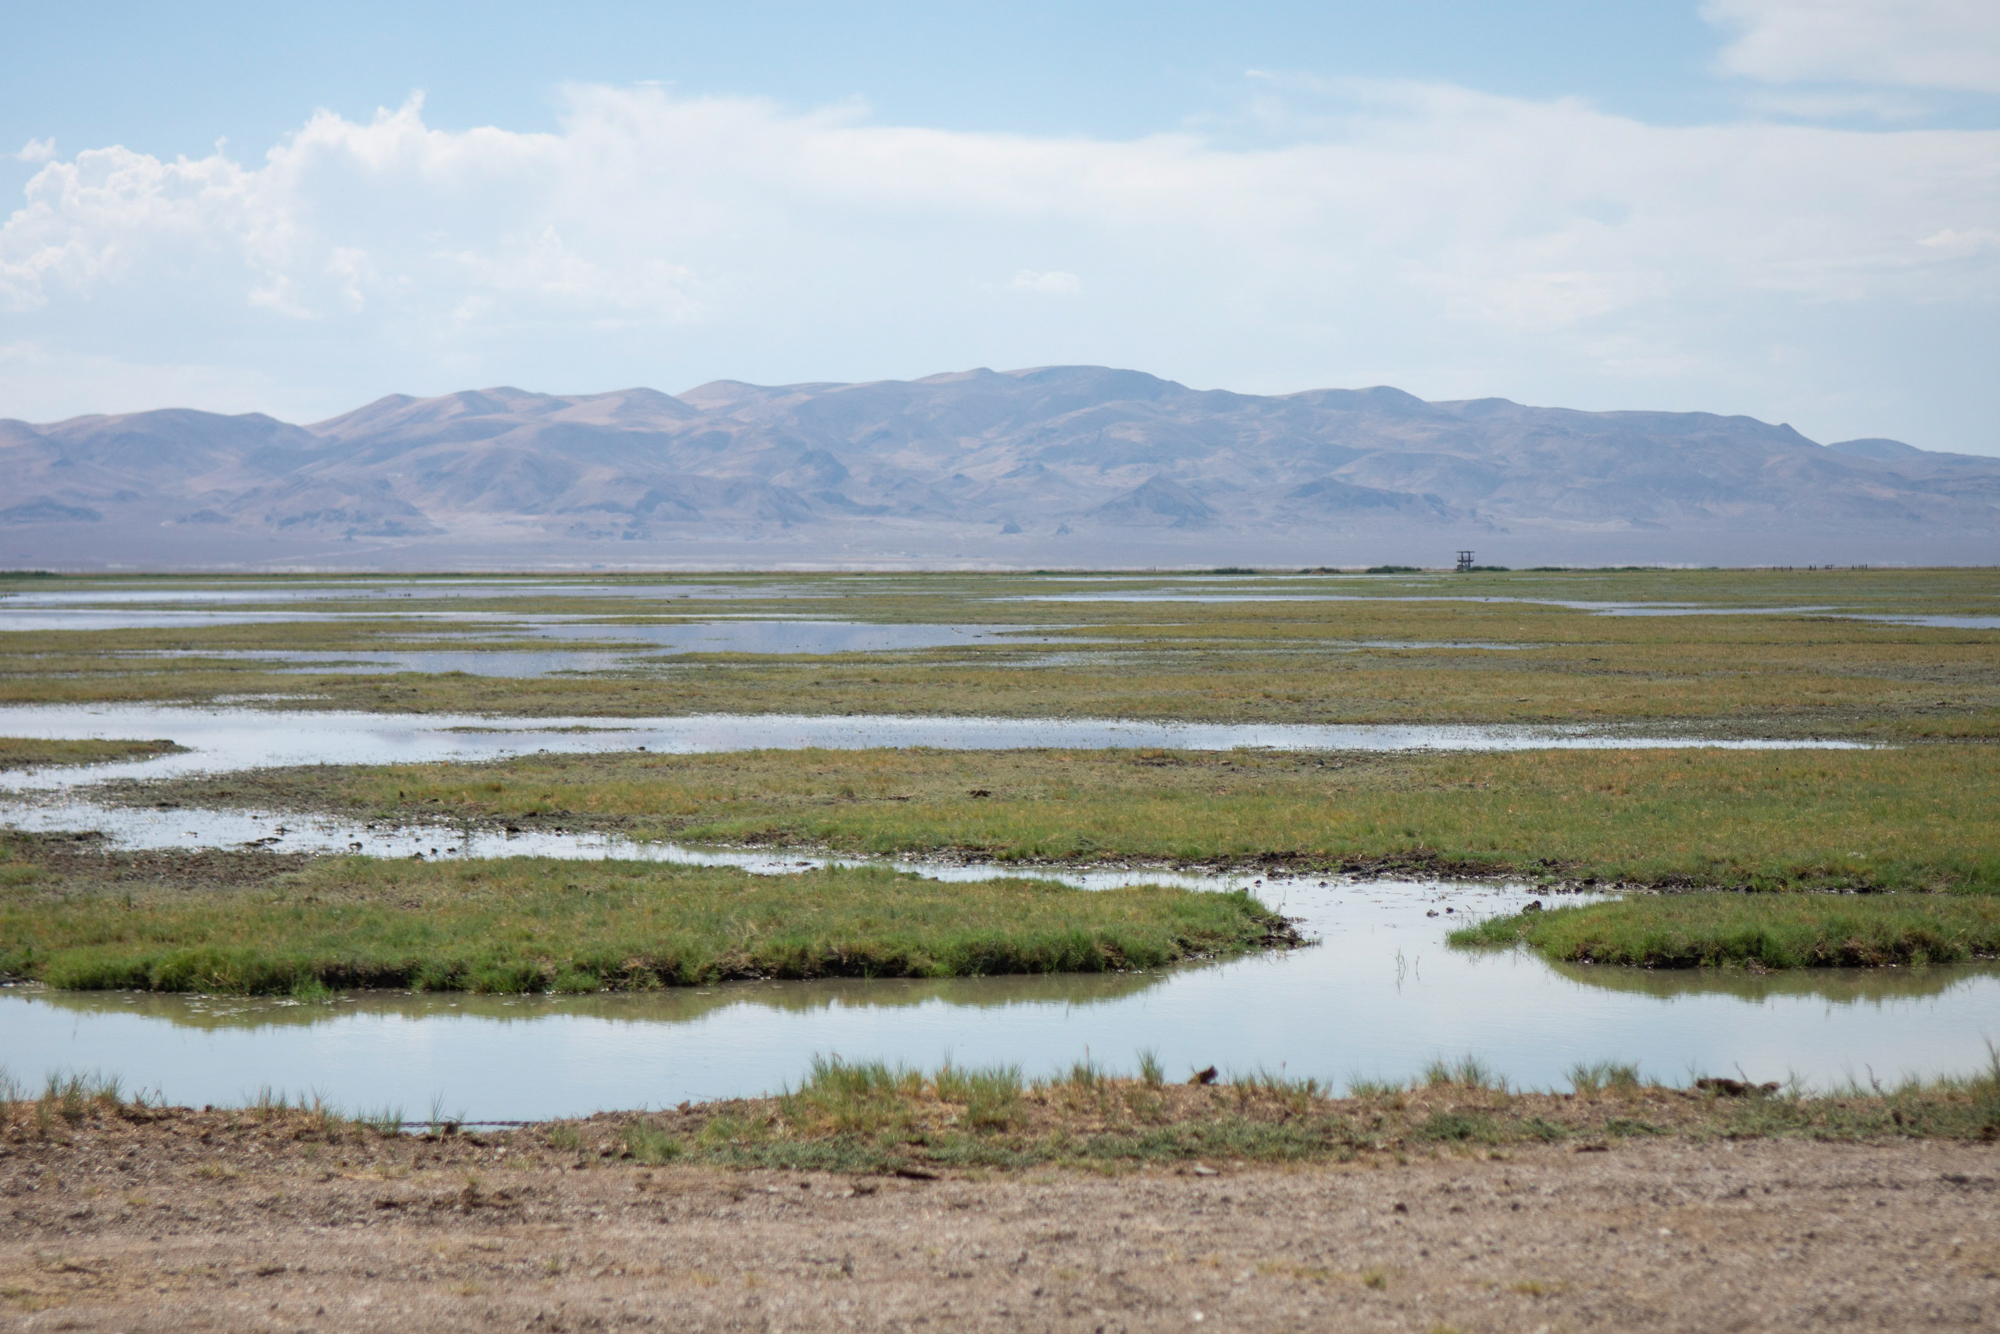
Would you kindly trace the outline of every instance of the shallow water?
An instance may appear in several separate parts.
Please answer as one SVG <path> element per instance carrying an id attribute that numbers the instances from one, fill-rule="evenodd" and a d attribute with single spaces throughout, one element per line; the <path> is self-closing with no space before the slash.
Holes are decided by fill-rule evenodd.
<path id="1" fill-rule="evenodd" d="M 1146 1047 L 1174 1063 L 1327 1077 L 1409 1078 L 1431 1056 L 1475 1053 L 1518 1085 L 1555 1086 L 1576 1060 L 1640 1059 L 1670 1080 L 1708 1072 L 1827 1081 L 1971 1070 L 2000 1008 L 2000 967 L 1825 971 L 1769 975 L 1551 966 L 1526 953 L 1449 951 L 1443 933 L 1474 916 L 1517 909 L 1531 894 L 1522 887 L 1156 871 L 1133 867 L 1059 868 L 834 857 L 792 849 L 706 849 L 595 834 L 487 834 L 445 826 L 374 827 L 359 821 L 218 811 L 129 809 L 66 801 L 0 806 L 0 822 L 27 828 L 97 828 L 119 849 L 260 846 L 275 852 L 344 852 L 451 859 L 523 855 L 735 866 L 756 874 L 787 874 L 826 864 L 880 864 L 946 881 L 1031 876 L 1098 890 L 1154 882 L 1201 890 L 1248 889 L 1323 940 L 1305 951 L 1146 973 L 1060 977 L 737 984 L 636 996 L 492 997 L 371 993 L 313 1006 L 279 1000 L 0 989 L 0 1049 L 12 1074 L 33 1078 L 57 1068 L 97 1068 L 181 1102 L 237 1102 L 264 1084 L 295 1093 L 317 1089 L 350 1109 L 395 1104 L 415 1116 L 442 1093 L 451 1111 L 493 1119 L 529 1118 L 769 1091 L 798 1076 L 815 1053 L 912 1062 L 1012 1062 L 1045 1074 L 1087 1054 L 1118 1066 Z"/>
<path id="2" fill-rule="evenodd" d="M 275 670 L 305 673 L 379 674 L 401 672 L 446 673 L 525 679 L 560 673 L 596 673 L 642 669 L 688 654 L 814 655 L 932 649 L 999 643 L 1072 646 L 1098 642 L 1048 634 L 1040 627 L 916 623 L 890 624 L 797 620 L 730 620 L 633 624 L 526 616 L 506 619 L 506 632 L 543 638 L 631 646 L 631 651 L 479 649 L 235 650 L 170 649 L 128 657 L 212 658 L 265 663 Z"/>
<path id="3" fill-rule="evenodd" d="M 767 655 L 826 654 L 944 648 L 996 642 L 1028 645 L 1075 644 L 1084 641 L 1045 633 L 1041 627 L 974 624 L 897 623 L 881 624 L 823 620 L 743 620 L 659 623 L 536 623 L 530 632 L 542 637 L 610 643 L 644 644 L 673 654 L 732 653 Z"/>
<path id="4" fill-rule="evenodd" d="M 1657 603 L 1579 600 L 1509 596 L 1462 595 L 1439 592 L 1362 594 L 1347 592 L 1311 592 L 1211 591 L 1164 588 L 1073 593 L 1007 595 L 993 601 L 1070 602 L 1386 602 L 1440 602 L 1553 606 L 1611 616 L 1792 615 L 1827 613 L 1835 609 L 1829 606 L 1713 606 L 1690 603 Z"/>
<path id="5" fill-rule="evenodd" d="M 197 607 L 118 606 L 16 608 L 0 602 L 0 633 L 39 631 L 104 631 L 138 629 L 198 629 L 235 625 L 348 622 L 406 624 L 429 639 L 473 633 L 632 645 L 659 655 L 714 653 L 806 655 L 931 649 L 1000 643 L 1073 645 L 1090 642 L 1048 633 L 1050 627 L 943 623 L 870 623 L 824 619 L 760 617 L 683 621 L 607 621 L 596 615 L 523 611 L 271 610 L 251 606 Z M 485 675 L 514 676 L 543 674 L 519 669 L 524 657 L 503 658 L 510 650 L 293 652 L 270 650 L 177 651 L 180 655 L 327 663 L 406 662 L 414 665 L 393 670 L 442 671 L 463 670 Z M 427 665 L 428 659 L 451 659 L 448 665 Z"/>
<path id="6" fill-rule="evenodd" d="M 1429 883 L 1327 884 L 1270 880 L 1257 891 L 1324 941 L 1290 953 L 1145 973 L 1041 978 L 747 983 L 633 996 L 543 997 L 359 994 L 326 1006 L 238 999 L 0 989 L 0 1032 L 10 1073 L 31 1080 L 56 1069 L 100 1070 L 184 1104 L 243 1102 L 264 1085 L 294 1094 L 317 1090 L 349 1110 L 395 1106 L 415 1118 L 441 1099 L 444 1112 L 473 1118 L 526 1119 L 769 1092 L 796 1081 L 816 1053 L 917 1064 L 1018 1062 L 1029 1075 L 1054 1073 L 1086 1055 L 1115 1070 L 1133 1070 L 1138 1050 L 1156 1050 L 1172 1078 L 1211 1063 L 1233 1073 L 1265 1069 L 1332 1080 L 1412 1078 L 1429 1058 L 1473 1053 L 1519 1087 L 1562 1087 L 1572 1063 L 1602 1059 L 1638 1060 L 1648 1074 L 1679 1083 L 1696 1072 L 1835 1083 L 1851 1078 L 1968 1072 L 1981 1066 L 2000 1005 L 2000 970 L 1984 967 L 1823 974 L 1745 993 L 1737 977 L 1655 973 L 1633 988 L 1629 970 L 1558 970 L 1520 952 L 1466 953 L 1445 948 L 1444 932 L 1469 916 L 1514 909 L 1529 896 L 1519 889 Z"/>
<path id="7" fill-rule="evenodd" d="M 1438 602 L 1539 605 L 1564 608 L 1611 617 L 1776 616 L 1820 616 L 1900 625 L 1969 629 L 2000 629 L 2000 615 L 1917 615 L 1894 612 L 1844 611 L 1832 605 L 1722 606 L 1687 603 L 1651 603 L 1502 596 L 1472 596 L 1435 592 L 1365 594 L 1329 591 L 1216 591 L 1171 587 L 1165 588 L 1009 595 L 992 601 L 1083 603 L 1096 602 L 1236 603 L 1241 602 Z M 1517 647 L 1510 645 L 1472 645 L 1476 647 Z"/>
<path id="8" fill-rule="evenodd" d="M 0 791 L 66 787 L 111 778 L 146 778 L 304 764 L 361 764 L 488 760 L 545 750 L 573 753 L 641 748 L 667 753 L 709 753 L 757 749 L 928 747 L 944 749 L 1115 748 L 1330 750 L 1374 751 L 1685 748 L 1772 749 L 1852 749 L 1861 743 L 1811 740 L 1650 737 L 1594 732 L 1577 727 L 1223 724 L 1101 719 L 1006 719 L 973 717 L 717 715 L 645 719 L 572 718 L 528 719 L 436 714 L 381 714 L 127 705 L 55 706 L 0 707 L 0 735 L 44 739 L 170 739 L 190 749 L 182 754 L 81 768 L 0 774 Z"/>
<path id="9" fill-rule="evenodd" d="M 1851 617 L 1851 619 L 1868 619 L 1884 621 L 1896 624 L 1941 628 L 1972 629 L 2000 629 L 2000 616 L 1961 615 L 1884 615 L 1877 617 Z"/>
<path id="10" fill-rule="evenodd" d="M 822 597 L 838 593 L 779 584 L 627 583 L 589 583 L 527 577 L 405 580 L 369 580 L 227 586 L 195 585 L 135 588 L 81 586 L 59 590 L 0 592 L 0 609 L 105 607 L 184 604 L 198 606 L 305 603 L 332 600 L 501 598 L 506 597 L 610 597 L 657 600 Z"/>
<path id="11" fill-rule="evenodd" d="M 559 673 L 600 673 L 641 667 L 656 659 L 638 655 L 570 650 L 437 650 L 373 651 L 170 650 L 131 656 L 252 660 L 276 671 L 312 674 L 460 673 L 511 679 L 532 679 Z"/>
<path id="12" fill-rule="evenodd" d="M 0 826 L 25 832 L 98 831 L 107 848 L 123 851 L 255 848 L 282 854 L 353 854 L 384 858 L 467 859 L 526 856 L 579 860 L 615 860 L 734 867 L 756 874 L 785 874 L 821 865 L 878 865 L 946 881 L 984 880 L 999 876 L 1046 879 L 1094 890 L 1140 884 L 1166 884 L 1198 890 L 1228 890 L 1252 885 L 1254 874 L 1211 875 L 1121 868 L 1073 869 L 1018 868 L 995 863 L 947 863 L 933 860 L 868 858 L 789 849 L 702 848 L 661 841 L 638 841 L 614 834 L 525 830 L 509 834 L 446 824 L 383 824 L 333 817 L 182 808 L 169 810 L 101 805 L 78 800 L 0 803 Z"/>

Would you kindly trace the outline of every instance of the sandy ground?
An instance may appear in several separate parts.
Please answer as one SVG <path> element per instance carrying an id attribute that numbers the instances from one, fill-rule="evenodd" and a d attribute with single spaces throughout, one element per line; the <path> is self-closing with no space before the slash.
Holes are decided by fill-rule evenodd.
<path id="1" fill-rule="evenodd" d="M 1794 1140 L 1625 1142 L 1597 1152 L 1557 1146 L 1293 1167 L 1215 1165 L 1102 1176 L 1066 1171 L 913 1180 L 634 1164 L 516 1136 L 314 1144 L 283 1134 L 226 1129 L 220 1112 L 132 1124 L 113 1117 L 0 1142 L 0 1330 L 909 1329 L 1206 1330 L 1963 1330 L 2000 1328 L 2000 1146 L 1944 1140 L 1838 1144 Z"/>

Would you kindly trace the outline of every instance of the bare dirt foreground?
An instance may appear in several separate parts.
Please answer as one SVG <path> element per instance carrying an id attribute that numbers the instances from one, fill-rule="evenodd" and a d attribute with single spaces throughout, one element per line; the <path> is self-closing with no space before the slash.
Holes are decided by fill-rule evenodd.
<path id="1" fill-rule="evenodd" d="M 1525 1145 L 1288 1166 L 1193 1163 L 1102 1174 L 1072 1168 L 900 1177 L 637 1164 L 585 1142 L 559 1153 L 540 1135 L 356 1136 L 351 1143 L 304 1141 L 278 1117 L 259 1127 L 238 1113 L 165 1112 L 108 1117 L 0 1143 L 0 1330 L 630 1330 L 634 1329 L 1967 1330 L 2000 1327 L 2000 1146 L 1968 1140 L 1649 1139 L 1585 1145 Z"/>

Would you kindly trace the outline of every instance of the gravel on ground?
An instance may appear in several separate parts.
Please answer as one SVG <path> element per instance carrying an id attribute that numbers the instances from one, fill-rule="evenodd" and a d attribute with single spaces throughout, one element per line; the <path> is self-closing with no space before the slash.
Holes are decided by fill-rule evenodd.
<path id="1" fill-rule="evenodd" d="M 139 1110 L 11 1135 L 0 1147 L 0 1330 L 929 1330 L 1978 1330 L 2000 1326 L 2000 1147 L 1968 1140 L 1661 1139 L 1481 1148 L 1288 1166 L 1197 1162 L 1104 1174 L 1072 1169 L 862 1176 L 640 1163 L 518 1135 L 355 1136 L 325 1144 L 282 1132 L 299 1114 L 256 1121 L 255 1113 Z"/>

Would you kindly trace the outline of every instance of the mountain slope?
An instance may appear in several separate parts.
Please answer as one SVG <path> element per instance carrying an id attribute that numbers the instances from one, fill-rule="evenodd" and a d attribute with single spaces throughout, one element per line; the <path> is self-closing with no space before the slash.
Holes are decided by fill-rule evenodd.
<path id="1" fill-rule="evenodd" d="M 981 369 L 904 382 L 762 386 L 719 380 L 674 397 L 646 388 L 568 398 L 504 387 L 419 399 L 397 394 L 310 427 L 177 409 L 34 426 L 0 421 L 0 552 L 8 564 L 519 564 L 704 562 L 1098 564 L 1438 560 L 1460 545 L 1519 562 L 1660 560 L 1837 562 L 1996 559 L 2000 459 L 1935 454 L 1876 438 L 1820 447 L 1786 426 L 1702 413 L 1584 412 L 1487 399 L 1431 403 L 1388 387 L 1262 396 L 1195 390 L 1139 372 L 1095 367 L 1049 367 L 1002 373 Z"/>

